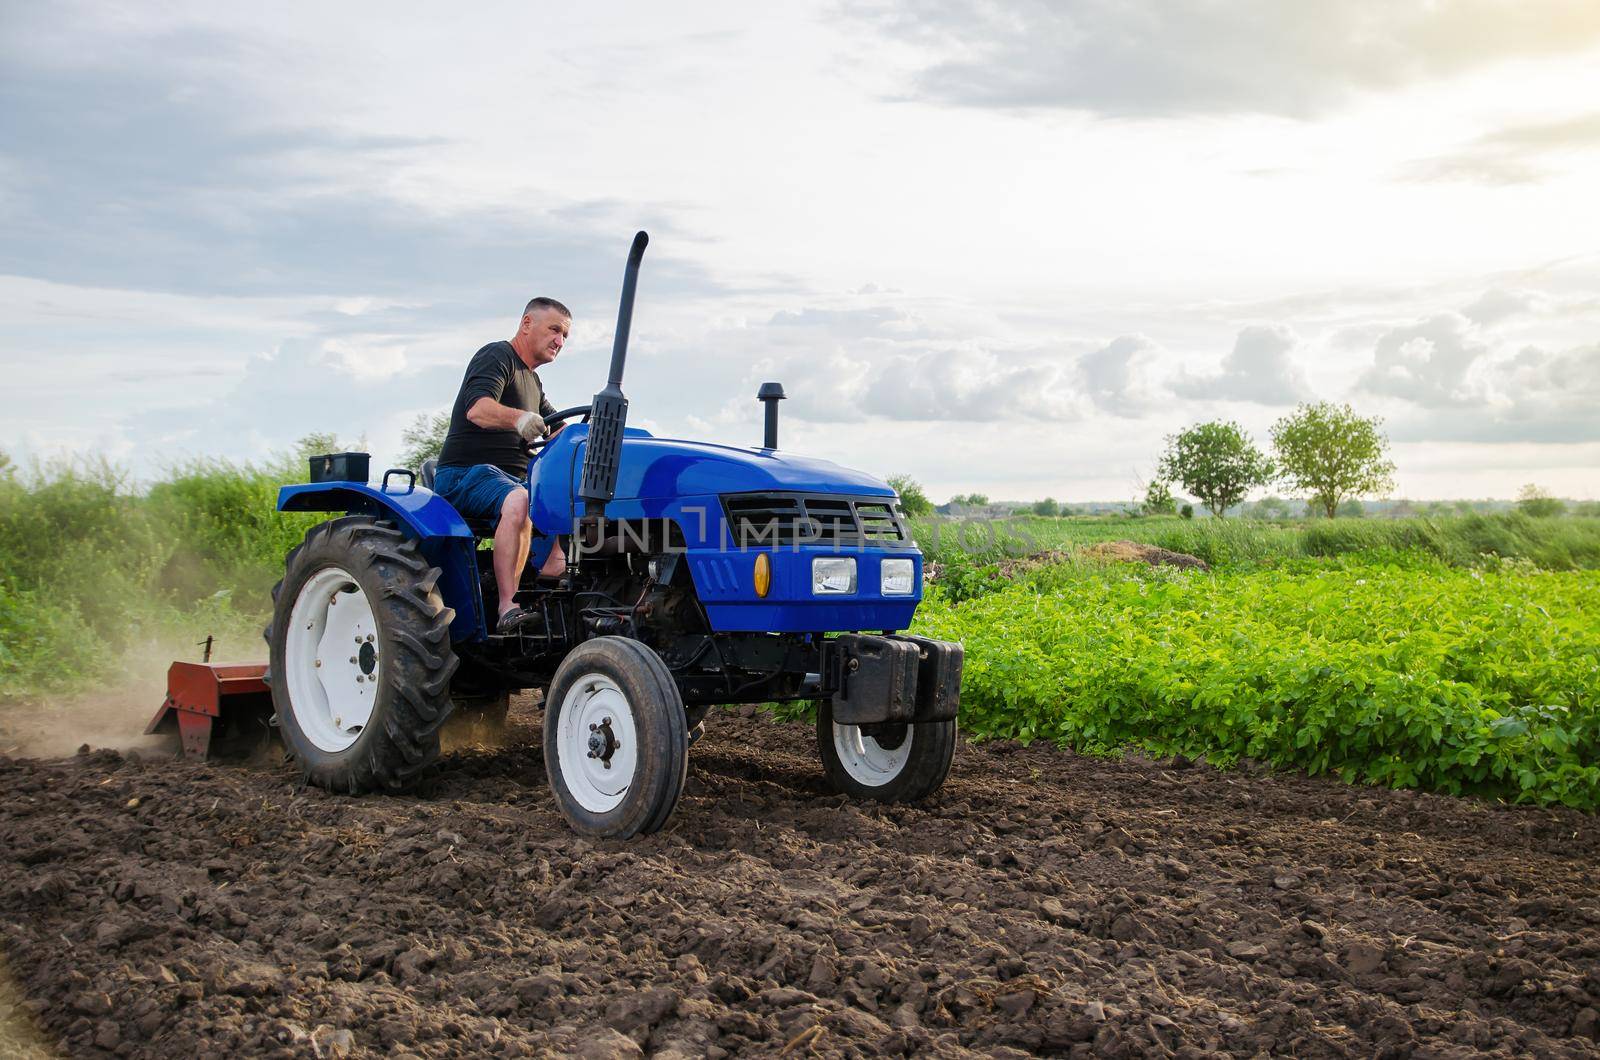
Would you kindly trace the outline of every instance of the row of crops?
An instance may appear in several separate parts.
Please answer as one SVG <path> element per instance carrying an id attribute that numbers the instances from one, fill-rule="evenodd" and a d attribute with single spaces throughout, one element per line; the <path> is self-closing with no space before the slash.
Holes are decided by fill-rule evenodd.
<path id="1" fill-rule="evenodd" d="M 943 573 L 919 613 L 920 629 L 968 645 L 963 725 L 971 735 L 1053 740 L 1095 753 L 1134 747 L 1227 763 L 1242 757 L 1359 780 L 1599 808 L 1600 518 L 1531 519 L 1512 514 L 1455 518 L 1255 523 L 1206 519 L 1036 519 L 918 524 L 917 539 Z M 272 510 L 277 483 L 298 476 L 298 466 L 255 468 L 197 462 L 138 492 L 110 465 L 55 467 L 28 477 L 0 470 L 0 700 L 101 686 L 192 648 L 206 633 L 218 636 L 224 657 L 253 657 L 282 556 L 313 517 L 286 517 Z M 1085 560 L 1085 545 L 1128 538 L 1200 557 L 1214 566 L 1210 574 Z"/>
<path id="2" fill-rule="evenodd" d="M 1226 765 L 1242 758 L 1360 781 L 1589 808 L 1600 808 L 1600 571 L 1549 572 L 1526 561 L 1487 559 L 1469 568 L 1450 566 L 1422 549 L 1226 566 L 1209 573 L 1065 559 L 1006 577 L 999 569 L 947 554 L 944 587 L 935 586 L 918 616 L 917 631 L 967 645 L 962 722 L 969 735 L 1053 740 L 1093 754 L 1133 747 L 1161 755 L 1184 755 Z"/>

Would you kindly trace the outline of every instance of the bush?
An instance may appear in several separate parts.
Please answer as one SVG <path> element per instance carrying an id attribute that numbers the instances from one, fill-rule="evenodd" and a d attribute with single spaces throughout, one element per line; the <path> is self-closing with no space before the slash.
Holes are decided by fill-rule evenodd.
<path id="1" fill-rule="evenodd" d="M 268 591 L 281 572 L 282 557 L 318 516 L 281 515 L 274 510 L 277 485 L 303 477 L 287 459 L 265 469 L 202 461 L 178 469 L 143 495 L 131 490 L 125 473 L 102 461 L 56 462 L 20 475 L 0 476 L 0 695 L 15 696 L 58 690 L 114 674 L 132 646 L 180 629 L 197 639 L 215 631 L 253 655 L 270 602 Z"/>
<path id="2" fill-rule="evenodd" d="M 1154 516 L 1177 514 L 1176 501 L 1170 490 L 1170 484 L 1159 479 L 1153 479 L 1147 484 L 1146 491 L 1141 507 L 1142 514 Z"/>
<path id="3" fill-rule="evenodd" d="M 907 516 L 920 517 L 931 515 L 934 507 L 921 485 L 909 475 L 897 474 L 888 476 L 886 481 L 899 495 L 902 508 Z"/>
<path id="4" fill-rule="evenodd" d="M 1534 518 L 1548 518 L 1563 515 L 1566 510 L 1565 502 L 1550 495 L 1537 485 L 1529 484 L 1522 487 L 1516 502 L 1516 509 L 1524 515 Z"/>

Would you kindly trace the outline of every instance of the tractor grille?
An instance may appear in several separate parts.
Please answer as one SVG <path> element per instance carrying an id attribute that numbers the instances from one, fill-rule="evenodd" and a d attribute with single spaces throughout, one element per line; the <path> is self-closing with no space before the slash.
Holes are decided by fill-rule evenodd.
<path id="1" fill-rule="evenodd" d="M 722 501 L 733 544 L 739 547 L 760 547 L 776 545 L 820 545 L 893 546 L 912 542 L 895 500 L 835 495 L 769 493 L 725 494 Z"/>

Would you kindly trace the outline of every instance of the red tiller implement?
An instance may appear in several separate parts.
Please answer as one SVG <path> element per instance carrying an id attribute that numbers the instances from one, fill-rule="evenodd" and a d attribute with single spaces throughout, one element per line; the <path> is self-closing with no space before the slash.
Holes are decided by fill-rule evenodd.
<path id="1" fill-rule="evenodd" d="M 214 740 L 219 751 L 244 745 L 253 746 L 266 738 L 273 711 L 270 691 L 264 679 L 266 664 L 215 664 L 176 661 L 169 668 L 166 698 L 145 731 L 147 735 L 177 730 L 187 757 L 204 759 L 212 752 Z"/>

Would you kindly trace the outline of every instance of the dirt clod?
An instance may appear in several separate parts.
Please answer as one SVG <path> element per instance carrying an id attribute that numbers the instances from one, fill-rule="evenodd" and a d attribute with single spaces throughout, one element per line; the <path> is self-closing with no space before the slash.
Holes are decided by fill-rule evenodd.
<path id="1" fill-rule="evenodd" d="M 1152 545 L 1126 540 L 1119 540 L 1088 545 L 1081 549 L 1082 555 L 1104 561 L 1144 563 L 1153 566 L 1170 565 L 1182 570 L 1193 569 L 1205 571 L 1211 569 L 1205 561 L 1195 556 L 1160 548 Z"/>
<path id="2" fill-rule="evenodd" d="M 1344 966 L 1352 975 L 1366 975 L 1377 971 L 1383 964 L 1386 954 L 1385 947 L 1368 943 L 1355 943 L 1346 948 L 1344 954 Z"/>
<path id="3" fill-rule="evenodd" d="M 1175 767 L 1172 761 L 1088 759 L 1039 744 L 962 745 L 948 787 L 924 806 L 854 805 L 824 790 L 810 728 L 719 711 L 692 753 L 687 793 L 665 832 L 628 843 L 581 840 L 566 827 L 547 796 L 533 704 L 518 701 L 501 747 L 454 750 L 422 794 L 346 798 L 299 786 L 292 766 L 274 762 L 220 765 L 92 750 L 61 760 L 0 759 L 0 934 L 16 1000 L 0 1009 L 69 1056 L 279 1055 L 329 1058 L 478 1056 L 1019 1055 L 1592 1055 L 1600 1032 L 1599 828 L 1585 815 L 1339 785 L 1335 780 Z"/>

